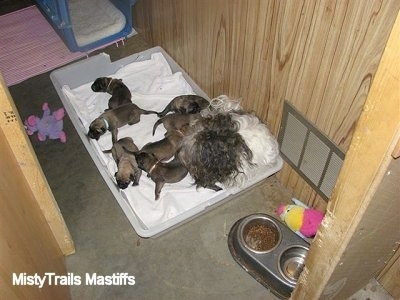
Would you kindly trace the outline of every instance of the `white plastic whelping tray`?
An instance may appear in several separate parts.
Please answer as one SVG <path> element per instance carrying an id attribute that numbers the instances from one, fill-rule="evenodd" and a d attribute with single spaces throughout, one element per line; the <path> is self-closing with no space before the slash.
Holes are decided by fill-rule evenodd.
<path id="1" fill-rule="evenodd" d="M 138 186 L 130 186 L 126 189 L 120 190 L 115 182 L 116 165 L 110 154 L 104 154 L 103 151 L 112 148 L 110 132 L 105 134 L 97 141 L 87 138 L 88 127 L 91 121 L 97 117 L 106 109 L 110 95 L 106 93 L 94 93 L 90 87 L 94 80 L 99 77 L 107 77 L 120 78 L 131 90 L 133 102 L 143 109 L 161 111 L 175 96 L 185 94 L 196 94 L 210 99 L 161 47 L 155 47 L 113 62 L 107 54 L 102 53 L 51 72 L 50 77 L 83 143 L 108 186 L 138 235 L 144 237 L 152 237 L 183 223 L 231 198 L 232 196 L 257 183 L 280 170 L 284 161 L 279 157 L 273 166 L 261 168 L 240 188 L 224 189 L 218 192 L 202 188 L 197 189 L 193 184 L 193 180 L 189 175 L 180 182 L 173 184 L 166 184 L 161 191 L 161 196 L 158 201 L 154 201 L 154 182 L 143 173 Z M 164 137 L 165 129 L 160 125 L 153 137 L 152 132 L 153 126 L 158 118 L 155 114 L 141 116 L 140 122 L 131 126 L 127 125 L 119 129 L 118 138 L 131 136 L 139 149 L 146 143 L 159 140 Z"/>

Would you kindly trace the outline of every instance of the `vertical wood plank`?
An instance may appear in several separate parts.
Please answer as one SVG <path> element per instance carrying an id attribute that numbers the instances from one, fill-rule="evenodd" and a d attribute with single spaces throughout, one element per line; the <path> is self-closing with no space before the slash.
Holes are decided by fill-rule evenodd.
<path id="1" fill-rule="evenodd" d="M 357 126 L 328 208 L 327 214 L 317 235 L 307 257 L 306 266 L 292 295 L 292 299 L 329 299 L 334 298 L 343 299 L 349 296 L 365 284 L 383 265 L 382 257 L 390 255 L 400 237 L 398 213 L 398 196 L 400 192 L 398 182 L 400 175 L 400 161 L 392 159 L 391 154 L 400 136 L 400 61 L 397 54 L 400 48 L 400 15 L 399 13 L 387 44 L 362 113 Z"/>
<path id="2" fill-rule="evenodd" d="M 394 299 L 400 299 L 400 245 L 397 250 L 380 274 L 378 275 L 377 279 L 382 286 L 389 292 Z"/>
<path id="3" fill-rule="evenodd" d="M 60 211 L 37 159 L 31 145 L 10 94 L 5 84 L 2 76 L 0 74 L 0 127 L 4 134 L 4 142 L 9 144 L 14 154 L 18 161 L 18 166 L 21 170 L 24 180 L 29 183 L 35 198 L 53 233 L 63 254 L 68 255 L 74 253 L 75 249 L 72 239 Z"/>
<path id="4" fill-rule="evenodd" d="M 0 146 L 0 207 L 0 266 L 0 299 L 69 299 L 69 286 L 46 284 L 40 289 L 36 286 L 26 285 L 16 285 L 12 283 L 13 273 L 17 276 L 24 273 L 30 276 L 37 274 L 42 276 L 47 272 L 65 276 L 67 272 L 63 254 L 35 198 L 31 185 L 24 176 L 21 166 L 25 160 L 17 160 L 13 151 L 2 128 L 0 128 L 0 138 L 2 142 Z"/>

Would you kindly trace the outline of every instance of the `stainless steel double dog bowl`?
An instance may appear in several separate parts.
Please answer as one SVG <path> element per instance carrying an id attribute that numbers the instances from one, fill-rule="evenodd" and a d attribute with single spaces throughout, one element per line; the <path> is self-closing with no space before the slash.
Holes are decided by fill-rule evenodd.
<path id="1" fill-rule="evenodd" d="M 235 261 L 259 282 L 269 289 L 280 298 L 285 299 L 289 298 L 296 284 L 304 265 L 305 259 L 309 248 L 309 244 L 293 232 L 285 225 L 273 217 L 266 214 L 252 214 L 237 221 L 231 228 L 228 238 L 228 247 Z"/>

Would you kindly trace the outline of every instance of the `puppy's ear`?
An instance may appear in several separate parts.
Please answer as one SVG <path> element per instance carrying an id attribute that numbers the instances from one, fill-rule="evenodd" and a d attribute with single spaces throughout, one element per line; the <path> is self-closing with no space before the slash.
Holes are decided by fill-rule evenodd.
<path id="1" fill-rule="evenodd" d="M 201 109 L 199 105 L 197 104 L 199 103 L 191 103 L 188 105 L 187 112 L 187 113 L 191 113 L 192 114 L 200 112 Z"/>
<path id="2" fill-rule="evenodd" d="M 125 151 L 128 153 L 132 154 L 136 151 L 138 151 L 136 146 L 133 144 L 125 144 L 123 145 L 122 146 L 122 147 L 124 150 Z"/>
<path id="3" fill-rule="evenodd" d="M 126 152 L 130 154 L 132 154 L 136 156 L 139 152 L 140 151 L 133 151 L 128 149 L 124 147 L 123 147 Z"/>
<path id="4" fill-rule="evenodd" d="M 137 183 L 134 173 L 133 172 L 130 176 L 130 179 L 132 182 L 133 187 L 134 185 L 138 185 L 138 181 Z"/>
<path id="5" fill-rule="evenodd" d="M 139 151 L 137 151 L 133 153 L 138 164 L 142 162 L 145 156 L 145 152 Z"/>

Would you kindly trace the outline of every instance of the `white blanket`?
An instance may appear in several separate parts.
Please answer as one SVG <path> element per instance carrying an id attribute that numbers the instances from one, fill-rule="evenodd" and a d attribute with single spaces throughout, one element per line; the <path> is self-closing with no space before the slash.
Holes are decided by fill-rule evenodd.
<path id="1" fill-rule="evenodd" d="M 228 192 L 224 191 L 217 192 L 201 188 L 197 189 L 193 184 L 193 180 L 189 175 L 179 183 L 171 184 L 165 184 L 161 192 L 160 199 L 155 202 L 155 183 L 143 173 L 138 186 L 131 186 L 121 192 L 123 197 L 127 200 L 137 216 L 147 228 L 151 228 L 169 220 L 187 211 L 212 198 Z M 127 64 L 110 77 L 121 78 L 125 84 L 130 88 L 133 102 L 143 109 L 161 111 L 175 96 L 183 94 L 195 94 L 180 72 L 173 74 L 167 62 L 161 53 L 154 53 L 150 60 Z M 68 86 L 64 86 L 62 90 L 71 103 L 84 126 L 86 134 L 91 121 L 99 116 L 108 106 L 109 93 L 96 93 L 91 90 L 92 81 L 72 90 Z M 152 128 L 157 119 L 157 115 L 142 115 L 140 122 L 131 126 L 127 125 L 119 129 L 118 138 L 131 136 L 139 149 L 147 143 L 164 138 L 165 129 L 159 125 L 156 132 L 152 137 Z M 111 179 L 115 182 L 116 165 L 110 154 L 105 154 L 101 151 L 112 148 L 111 135 L 108 131 L 98 141 L 90 140 L 97 155 L 107 169 Z"/>
<path id="2" fill-rule="evenodd" d="M 131 211 L 124 210 L 127 216 L 133 211 L 146 235 L 154 234 L 166 229 L 202 211 L 208 207 L 277 172 L 283 166 L 276 141 L 270 133 L 258 119 L 250 116 L 236 117 L 241 125 L 241 133 L 248 141 L 252 141 L 249 146 L 252 150 L 258 167 L 246 171 L 248 177 L 242 186 L 222 190 L 218 192 L 202 188 L 195 189 L 193 178 L 189 175 L 180 182 L 173 184 L 165 184 L 161 192 L 160 199 L 155 202 L 155 183 L 143 173 L 138 186 L 130 186 L 126 189 L 119 190 L 114 177 L 117 167 L 110 154 L 104 154 L 103 151 L 112 148 L 111 135 L 108 131 L 98 141 L 90 139 L 91 154 L 95 153 L 104 168 L 107 178 L 107 184 L 115 183 L 116 191 L 120 191 L 117 200 L 127 202 Z M 172 73 L 170 66 L 162 54 L 156 51 L 149 60 L 133 62 L 122 67 L 113 75 L 96 74 L 97 78 L 105 76 L 122 79 L 132 94 L 132 101 L 140 107 L 147 110 L 162 111 L 175 96 L 195 93 L 181 72 Z M 68 86 L 63 86 L 62 92 L 81 122 L 84 128 L 78 126 L 77 130 L 84 130 L 83 135 L 87 134 L 90 123 L 108 108 L 108 101 L 111 96 L 106 93 L 96 93 L 91 90 L 91 85 L 96 77 L 92 81 L 73 89 Z M 131 126 L 127 125 L 119 129 L 118 138 L 132 137 L 139 149 L 149 142 L 153 142 L 164 138 L 165 130 L 162 125 L 158 127 L 154 136 L 152 136 L 152 128 L 158 117 L 154 114 L 141 116 L 141 121 Z M 253 126 L 262 127 L 260 131 L 255 131 Z"/>

